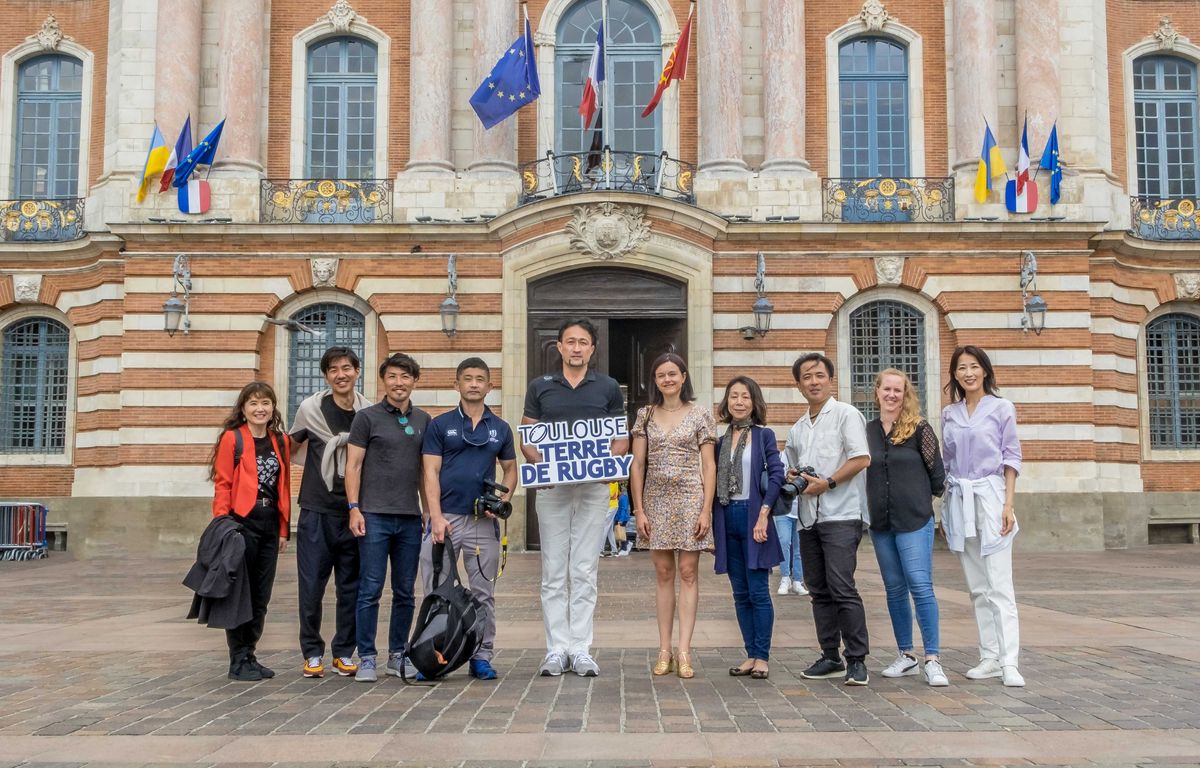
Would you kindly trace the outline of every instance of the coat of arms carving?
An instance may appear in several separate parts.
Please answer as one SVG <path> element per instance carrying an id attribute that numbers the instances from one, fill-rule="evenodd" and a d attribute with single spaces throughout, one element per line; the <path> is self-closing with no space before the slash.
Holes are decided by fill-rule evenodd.
<path id="1" fill-rule="evenodd" d="M 651 224 L 645 219 L 643 207 L 604 202 L 596 205 L 576 206 L 574 217 L 566 226 L 572 247 L 581 253 L 603 260 L 619 258 L 638 248 L 648 238 Z"/>

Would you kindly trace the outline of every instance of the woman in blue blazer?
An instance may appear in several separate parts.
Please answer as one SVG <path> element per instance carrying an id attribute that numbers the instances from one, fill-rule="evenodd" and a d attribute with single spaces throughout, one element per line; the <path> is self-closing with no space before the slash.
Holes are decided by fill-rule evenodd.
<path id="1" fill-rule="evenodd" d="M 783 560 L 782 549 L 769 512 L 778 496 L 785 474 L 774 433 L 766 427 L 766 405 L 761 389 L 754 380 L 746 376 L 737 376 L 729 382 L 717 413 L 720 420 L 730 426 L 717 445 L 718 480 L 712 519 L 717 573 L 727 573 L 731 583 L 738 623 L 743 637 L 748 660 L 728 670 L 730 675 L 767 679 L 774 612 L 768 580 L 769 571 Z M 766 488 L 760 488 L 764 468 L 767 475 Z"/>

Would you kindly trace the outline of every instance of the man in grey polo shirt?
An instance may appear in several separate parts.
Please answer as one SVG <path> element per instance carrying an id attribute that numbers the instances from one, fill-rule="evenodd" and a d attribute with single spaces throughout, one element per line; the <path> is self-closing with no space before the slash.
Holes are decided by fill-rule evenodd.
<path id="1" fill-rule="evenodd" d="M 809 407 L 789 432 L 785 452 L 790 467 L 788 479 L 795 479 L 797 467 L 812 466 L 816 473 L 802 475 L 809 482 L 800 499 L 800 520 L 805 529 L 799 534 L 804 581 L 811 595 L 817 637 L 823 656 L 801 673 L 804 678 L 817 679 L 845 675 L 846 685 L 867 685 L 869 677 L 864 663 L 869 647 L 864 607 L 854 581 L 859 543 L 869 520 L 863 471 L 871 463 L 864 417 L 854 406 L 834 400 L 834 363 L 821 353 L 808 353 L 793 364 L 793 377 Z M 844 642 L 846 663 L 842 664 L 840 652 Z"/>
<path id="2" fill-rule="evenodd" d="M 596 584 L 599 556 L 606 535 L 609 494 L 607 482 L 557 486 L 538 491 L 537 499 L 542 565 L 541 597 L 548 651 L 538 673 L 544 676 L 557 676 L 570 669 L 580 676 L 598 676 L 598 666 L 590 654 L 597 592 Z M 625 415 L 623 398 L 616 380 L 588 369 L 595 350 L 596 327 L 585 318 L 565 321 L 559 328 L 557 349 L 562 358 L 562 369 L 531 381 L 525 401 L 522 424 L 568 421 Z M 537 463 L 542 459 L 536 448 L 526 445 L 521 448 L 527 461 Z M 628 448 L 628 440 L 614 440 L 612 454 L 624 454 Z"/>
<path id="3" fill-rule="evenodd" d="M 385 396 L 382 401 L 356 413 L 348 440 L 345 484 L 351 532 L 358 537 L 361 567 L 356 611 L 359 664 L 356 681 L 376 682 L 376 638 L 379 604 L 389 563 L 392 569 L 392 600 L 388 639 L 389 660 L 385 671 L 398 676 L 406 662 L 406 647 L 414 610 L 414 587 L 419 564 L 422 530 L 421 503 L 421 447 L 430 416 L 412 404 L 410 398 L 420 376 L 420 366 L 407 354 L 395 353 L 379 367 Z M 407 673 L 415 677 L 416 670 L 410 666 Z"/>

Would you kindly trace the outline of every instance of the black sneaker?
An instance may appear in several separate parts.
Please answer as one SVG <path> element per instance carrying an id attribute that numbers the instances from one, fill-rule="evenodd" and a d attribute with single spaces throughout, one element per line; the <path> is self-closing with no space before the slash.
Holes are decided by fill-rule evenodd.
<path id="1" fill-rule="evenodd" d="M 808 668 L 800 673 L 802 677 L 808 679 L 826 679 L 840 676 L 846 672 L 846 665 L 838 659 L 826 656 L 822 656 Z"/>
<path id="2" fill-rule="evenodd" d="M 862 659 L 848 660 L 847 669 L 845 679 L 845 685 L 853 685 L 866 686 L 869 681 L 869 675 L 865 663 Z"/>
<path id="3" fill-rule="evenodd" d="M 263 676 L 257 667 L 252 664 L 249 660 L 245 660 L 236 666 L 231 668 L 228 674 L 228 678 L 235 681 L 244 682 L 255 682 L 263 680 Z"/>
<path id="4" fill-rule="evenodd" d="M 262 679 L 270 679 L 275 676 L 275 672 L 269 668 L 262 665 L 254 655 L 247 658 L 247 664 L 255 668 L 260 674 Z"/>

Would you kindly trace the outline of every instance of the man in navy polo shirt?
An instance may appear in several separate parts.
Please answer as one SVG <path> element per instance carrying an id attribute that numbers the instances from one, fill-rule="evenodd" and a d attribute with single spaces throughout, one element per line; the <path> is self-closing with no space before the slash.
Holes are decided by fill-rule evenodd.
<path id="1" fill-rule="evenodd" d="M 469 663 L 470 676 L 484 680 L 493 680 L 498 677 L 491 664 L 495 640 L 494 581 L 498 571 L 500 555 L 500 526 L 491 513 L 476 509 L 476 501 L 485 491 L 484 481 L 494 482 L 496 462 L 500 462 L 504 474 L 501 484 L 510 490 L 500 495 L 507 503 L 517 483 L 517 466 L 512 429 L 483 402 L 492 388 L 489 366 L 477 356 L 461 361 L 456 370 L 455 388 L 461 399 L 458 407 L 433 419 L 425 433 L 422 452 L 424 490 L 430 521 L 429 534 L 422 543 L 421 563 L 425 593 L 432 591 L 432 545 L 443 542 L 448 533 L 456 554 L 462 554 L 472 592 L 486 606 L 487 614 L 482 646 Z M 446 552 L 442 572 L 458 564 L 451 562 Z"/>
<path id="2" fill-rule="evenodd" d="M 600 551 L 607 534 L 609 490 L 607 481 L 556 486 L 538 491 L 537 500 L 542 566 L 541 598 L 548 651 L 539 670 L 540 676 L 558 676 L 569 670 L 586 677 L 597 676 L 600 669 L 589 651 L 593 638 L 593 619 L 597 598 L 597 576 Z M 625 415 L 624 400 L 617 381 L 588 367 L 595 352 L 596 328 L 588 319 L 571 319 L 561 324 L 556 347 L 562 359 L 562 369 L 534 379 L 528 387 L 521 424 L 564 422 Z M 532 445 L 521 446 L 528 462 L 540 462 L 540 452 Z M 628 439 L 613 440 L 612 455 L 623 455 L 628 449 Z"/>

